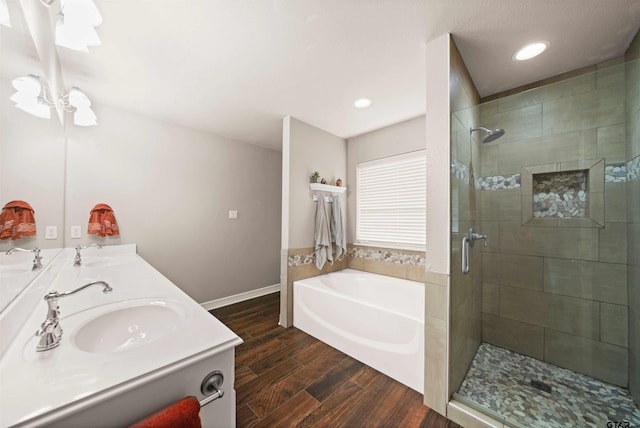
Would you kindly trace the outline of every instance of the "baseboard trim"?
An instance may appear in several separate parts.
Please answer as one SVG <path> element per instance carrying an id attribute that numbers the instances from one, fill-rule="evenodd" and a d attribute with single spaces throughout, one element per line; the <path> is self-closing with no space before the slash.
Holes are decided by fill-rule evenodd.
<path id="1" fill-rule="evenodd" d="M 222 298 L 200 303 L 201 306 L 208 311 L 233 304 L 270 294 L 280 291 L 280 284 L 275 284 L 273 285 L 253 290 Z"/>

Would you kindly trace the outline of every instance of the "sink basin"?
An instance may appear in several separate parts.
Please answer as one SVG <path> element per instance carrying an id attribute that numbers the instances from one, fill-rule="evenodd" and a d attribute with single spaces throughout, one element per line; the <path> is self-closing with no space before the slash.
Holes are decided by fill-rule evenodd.
<path id="1" fill-rule="evenodd" d="M 118 257 L 98 257 L 85 260 L 82 261 L 82 266 L 88 268 L 99 268 L 116 266 L 124 264 L 134 262 L 136 257 L 126 256 L 120 256 Z"/>
<path id="2" fill-rule="evenodd" d="M 71 340 L 79 350 L 91 353 L 114 353 L 127 351 L 147 345 L 171 334 L 184 325 L 189 317 L 186 309 L 177 301 L 165 299 L 143 299 L 124 302 L 119 302 L 99 307 L 100 313 L 75 328 Z M 60 324 L 65 328 L 65 320 L 63 319 Z"/>
<path id="3" fill-rule="evenodd" d="M 0 266 L 0 278 L 7 278 L 21 275 L 32 272 L 32 265 L 26 266 L 15 266 L 9 265 L 7 266 Z"/>

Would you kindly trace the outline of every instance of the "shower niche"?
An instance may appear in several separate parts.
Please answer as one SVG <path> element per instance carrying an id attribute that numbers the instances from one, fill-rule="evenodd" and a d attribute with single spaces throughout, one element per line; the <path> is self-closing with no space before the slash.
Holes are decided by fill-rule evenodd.
<path id="1" fill-rule="evenodd" d="M 562 227 L 604 227 L 604 186 L 605 164 L 604 159 L 569 162 L 564 162 L 544 165 L 526 166 L 522 168 L 521 176 L 522 184 L 522 225 L 527 226 Z"/>

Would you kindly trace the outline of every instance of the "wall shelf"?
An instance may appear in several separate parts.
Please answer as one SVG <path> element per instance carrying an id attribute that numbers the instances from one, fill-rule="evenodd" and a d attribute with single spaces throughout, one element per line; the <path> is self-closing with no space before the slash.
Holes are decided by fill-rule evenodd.
<path id="1" fill-rule="evenodd" d="M 323 191 L 337 193 L 343 193 L 345 192 L 347 188 L 346 187 L 342 187 L 329 185 L 318 183 L 310 183 L 310 189 L 316 191 Z"/>

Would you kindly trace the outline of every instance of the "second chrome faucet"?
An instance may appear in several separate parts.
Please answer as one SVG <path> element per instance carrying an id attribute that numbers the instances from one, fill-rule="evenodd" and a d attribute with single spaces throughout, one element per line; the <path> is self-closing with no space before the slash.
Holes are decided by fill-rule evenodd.
<path id="1" fill-rule="evenodd" d="M 97 247 L 98 249 L 102 249 L 102 245 L 95 243 L 89 246 L 84 246 L 84 247 L 79 245 L 75 247 L 76 251 L 76 253 L 73 266 L 77 267 L 81 266 L 82 262 L 81 261 L 81 251 L 82 249 L 86 249 L 92 247 Z"/>

